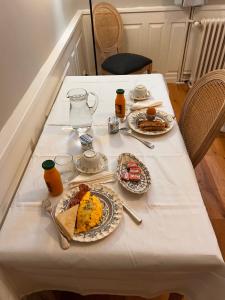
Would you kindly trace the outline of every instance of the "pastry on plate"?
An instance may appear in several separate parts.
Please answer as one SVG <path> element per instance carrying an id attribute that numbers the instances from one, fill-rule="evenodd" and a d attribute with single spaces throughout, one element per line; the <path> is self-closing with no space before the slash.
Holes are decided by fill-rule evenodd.
<path id="1" fill-rule="evenodd" d="M 149 121 L 151 120 L 145 120 L 138 123 L 139 130 L 140 129 L 144 131 L 161 131 L 165 130 L 165 129 L 167 125 L 165 121 L 158 119 L 160 120 Z"/>
<path id="2" fill-rule="evenodd" d="M 147 119 L 151 121 L 155 119 L 156 114 L 156 110 L 155 107 L 148 107 L 146 111 L 146 115 Z"/>

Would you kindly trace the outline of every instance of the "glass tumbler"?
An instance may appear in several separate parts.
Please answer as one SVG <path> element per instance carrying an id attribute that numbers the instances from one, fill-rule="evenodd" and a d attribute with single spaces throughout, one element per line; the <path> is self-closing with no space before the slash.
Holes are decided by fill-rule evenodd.
<path id="1" fill-rule="evenodd" d="M 71 154 L 60 154 L 56 156 L 55 156 L 54 160 L 56 168 L 57 168 L 61 175 L 62 181 L 64 183 L 66 183 L 73 179 L 75 175 L 75 167 L 73 157 Z"/>

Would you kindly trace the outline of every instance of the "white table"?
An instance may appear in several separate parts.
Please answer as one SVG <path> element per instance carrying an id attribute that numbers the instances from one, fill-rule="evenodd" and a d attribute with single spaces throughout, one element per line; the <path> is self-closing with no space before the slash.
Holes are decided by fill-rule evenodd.
<path id="1" fill-rule="evenodd" d="M 149 75 L 82 77 L 67 77 L 63 84 L 17 193 L 0 233 L 0 261 L 3 271 L 10 279 L 19 296 L 36 291 L 50 289 L 74 291 L 84 295 L 93 293 L 106 294 L 137 295 L 149 298 L 167 291 L 183 293 L 192 300 L 225 300 L 225 280 L 224 263 L 198 187 L 193 168 L 186 151 L 177 123 L 171 131 L 163 136 L 149 139 L 155 144 L 155 149 L 151 150 L 132 138 L 118 134 L 110 136 L 107 131 L 107 118 L 114 110 L 115 89 L 124 88 L 128 98 L 128 92 L 138 83 L 143 83 L 149 88 L 154 99 L 164 100 L 161 109 L 173 113 L 166 87 L 162 76 L 158 74 Z M 120 226 L 108 237 L 98 242 L 90 244 L 73 243 L 68 251 L 63 251 L 59 246 L 57 235 L 50 219 L 41 209 L 41 201 L 48 196 L 42 176 L 41 162 L 59 153 L 80 153 L 80 147 L 77 137 L 73 132 L 63 130 L 58 124 L 64 124 L 68 117 L 68 104 L 65 100 L 66 92 L 73 87 L 83 87 L 98 94 L 100 102 L 94 117 L 93 133 L 95 138 L 94 149 L 105 153 L 109 161 L 109 169 L 115 169 L 117 156 L 123 152 L 131 152 L 144 162 L 151 172 L 152 184 L 149 192 L 141 196 L 133 195 L 126 192 L 116 183 L 110 185 L 136 212 L 144 221 L 139 227 L 125 214 Z"/>

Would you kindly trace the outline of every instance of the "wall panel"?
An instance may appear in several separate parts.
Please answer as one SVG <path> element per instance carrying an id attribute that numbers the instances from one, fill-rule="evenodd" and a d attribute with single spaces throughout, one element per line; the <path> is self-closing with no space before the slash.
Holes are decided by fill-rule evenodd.
<path id="1" fill-rule="evenodd" d="M 82 21 L 82 15 L 79 11 L 70 23 L 63 35 L 49 57 L 14 111 L 10 118 L 6 123 L 0 134 L 0 188 L 1 192 L 0 197 L 0 222 L 2 221 L 8 208 L 13 195 L 19 182 L 31 154 L 42 130 L 45 121 L 47 117 L 64 78 L 68 75 L 82 75 L 80 71 L 82 68 L 86 69 L 86 60 L 82 53 L 83 44 Z M 76 63 L 78 63 L 79 69 L 76 68 Z"/>
<path id="2" fill-rule="evenodd" d="M 125 52 L 130 52 L 147 56 L 153 60 L 153 72 L 163 73 L 167 80 L 175 82 L 178 76 L 179 68 L 183 53 L 188 16 L 189 10 L 183 10 L 175 6 L 156 6 L 158 7 L 132 8 L 124 8 L 118 9 L 121 15 L 124 27 L 124 33 L 122 51 Z M 86 48 L 90 50 L 92 45 L 90 23 L 88 20 L 88 11 L 86 11 L 85 20 L 85 34 Z M 89 70 L 89 74 L 94 74 L 94 68 L 93 61 L 88 61 Z"/>
<path id="3" fill-rule="evenodd" d="M 124 51 L 134 53 L 141 54 L 139 55 L 143 54 L 143 49 L 141 45 L 143 44 L 143 24 L 141 23 L 138 23 L 134 24 L 124 24 L 124 28 L 123 47 Z"/>
<path id="4" fill-rule="evenodd" d="M 164 23 L 151 23 L 149 24 L 148 25 L 148 43 L 147 47 L 149 51 L 149 55 L 154 62 L 153 67 L 153 72 L 156 72 L 157 69 L 161 69 L 160 68 L 162 57 L 162 53 L 159 52 L 159 49 L 162 49 Z"/>

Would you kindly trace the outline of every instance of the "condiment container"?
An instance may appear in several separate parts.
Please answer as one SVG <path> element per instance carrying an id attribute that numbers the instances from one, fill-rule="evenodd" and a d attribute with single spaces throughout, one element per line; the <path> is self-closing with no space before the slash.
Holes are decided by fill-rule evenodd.
<path id="1" fill-rule="evenodd" d="M 87 150 L 93 149 L 93 144 L 92 146 L 93 138 L 90 134 L 85 134 L 80 136 L 80 140 L 83 152 Z"/>
<path id="2" fill-rule="evenodd" d="M 112 116 L 108 118 L 108 132 L 111 134 L 117 133 L 119 130 L 119 121 L 117 117 L 116 116 Z"/>
<path id="3" fill-rule="evenodd" d="M 124 90 L 122 89 L 117 89 L 116 91 L 117 95 L 115 101 L 115 113 L 117 117 L 123 119 L 125 116 L 125 111 L 126 101 L 124 95 Z"/>
<path id="4" fill-rule="evenodd" d="M 57 196 L 61 194 L 63 191 L 63 186 L 60 173 L 58 171 L 55 167 L 55 162 L 52 160 L 47 160 L 42 163 L 42 167 L 44 170 L 44 178 L 50 194 L 53 196 Z"/>

